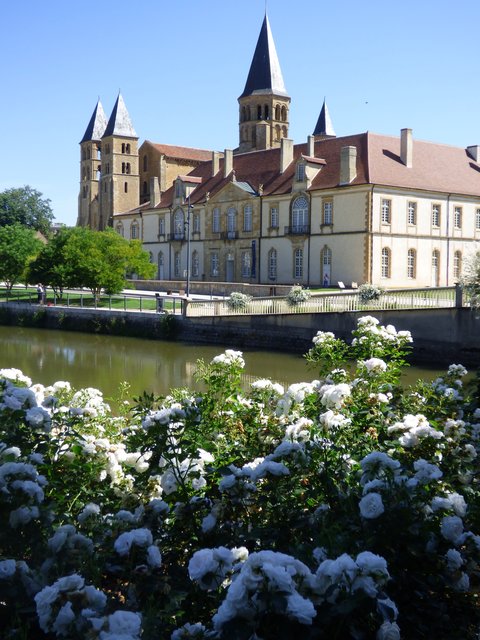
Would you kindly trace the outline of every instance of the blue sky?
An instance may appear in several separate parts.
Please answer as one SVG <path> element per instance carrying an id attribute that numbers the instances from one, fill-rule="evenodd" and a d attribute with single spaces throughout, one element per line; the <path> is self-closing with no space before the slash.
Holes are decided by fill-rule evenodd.
<path id="1" fill-rule="evenodd" d="M 0 42 L 0 74 L 2 85 L 0 104 L 3 150 L 0 159 L 0 190 L 29 184 L 50 199 L 57 223 L 75 224 L 79 183 L 79 144 L 99 96 L 108 118 L 120 89 L 140 140 L 212 149 L 236 148 L 238 141 L 238 97 L 243 90 L 265 10 L 265 0 L 186 0 L 177 3 L 164 0 L 103 0 L 97 3 L 59 0 L 20 0 L 2 3 L 0 14 L 3 27 Z M 314 128 L 325 95 L 337 136 L 368 131 L 397 136 L 403 127 L 413 128 L 413 137 L 462 147 L 480 143 L 480 89 L 477 48 L 480 1 L 412 0 L 397 1 L 345 0 L 341 2 L 268 0 L 268 13 L 287 90 L 291 98 L 290 136 L 296 143 L 305 141 Z"/>

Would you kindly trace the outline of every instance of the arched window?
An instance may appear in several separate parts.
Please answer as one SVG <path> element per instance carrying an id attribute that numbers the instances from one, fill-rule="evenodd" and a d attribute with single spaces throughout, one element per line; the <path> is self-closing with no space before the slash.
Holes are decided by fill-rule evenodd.
<path id="1" fill-rule="evenodd" d="M 281 120 L 284 122 L 288 121 L 287 120 L 287 111 L 285 106 L 282 106 L 281 109 Z"/>
<path id="2" fill-rule="evenodd" d="M 325 245 L 321 252 L 321 270 L 322 286 L 326 287 L 331 284 L 331 274 L 332 256 L 332 252 L 330 248 Z"/>
<path id="3" fill-rule="evenodd" d="M 184 235 L 184 214 L 182 209 L 176 209 L 174 216 L 174 239 L 183 239 Z"/>
<path id="4" fill-rule="evenodd" d="M 268 254 L 268 275 L 269 279 L 274 280 L 277 278 L 277 253 L 276 249 L 272 248 Z"/>
<path id="5" fill-rule="evenodd" d="M 195 250 L 192 255 L 192 276 L 194 277 L 198 277 L 199 275 L 199 255 L 197 251 Z"/>
<path id="6" fill-rule="evenodd" d="M 269 119 L 269 107 L 270 106 L 266 105 L 264 107 L 264 119 L 267 120 Z"/>
<path id="7" fill-rule="evenodd" d="M 454 278 L 458 280 L 461 276 L 462 272 L 462 255 L 461 251 L 455 251 L 453 259 L 453 274 Z"/>
<path id="8" fill-rule="evenodd" d="M 410 279 L 416 279 L 416 253 L 415 249 L 409 249 L 407 253 L 407 277 Z"/>
<path id="9" fill-rule="evenodd" d="M 86 150 L 84 147 L 82 150 L 82 160 L 86 160 Z"/>
<path id="10" fill-rule="evenodd" d="M 292 208 L 291 225 L 292 229 L 292 233 L 308 233 L 308 199 L 304 196 L 299 196 L 293 201 Z"/>
<path id="11" fill-rule="evenodd" d="M 142 186 L 143 194 L 146 195 L 148 194 L 148 185 L 146 181 L 144 181 Z"/>
<path id="12" fill-rule="evenodd" d="M 389 248 L 383 247 L 381 255 L 381 278 L 391 278 L 391 253 Z"/>
<path id="13" fill-rule="evenodd" d="M 257 120 L 261 120 L 262 118 L 262 107 L 263 106 L 259 105 L 257 107 Z"/>
<path id="14" fill-rule="evenodd" d="M 149 156 L 145 155 L 143 157 L 143 171 L 147 171 L 148 169 L 148 157 Z"/>
<path id="15" fill-rule="evenodd" d="M 214 233 L 218 233 L 221 231 L 220 224 L 220 208 L 216 207 L 213 209 L 212 216 L 212 232 Z"/>
<path id="16" fill-rule="evenodd" d="M 275 128 L 275 139 L 278 141 L 282 140 L 281 139 L 281 129 L 280 125 L 276 125 Z"/>
<path id="17" fill-rule="evenodd" d="M 181 252 L 177 251 L 174 254 L 174 277 L 178 278 L 180 277 L 181 267 L 181 258 L 180 253 Z"/>
<path id="18" fill-rule="evenodd" d="M 138 239 L 139 237 L 139 226 L 137 222 L 133 222 L 131 225 L 130 231 L 130 235 L 131 239 Z"/>
<path id="19" fill-rule="evenodd" d="M 116 226 L 116 231 L 119 235 L 123 237 L 124 235 L 124 228 L 122 223 L 118 223 Z"/>
<path id="20" fill-rule="evenodd" d="M 158 221 L 158 235 L 160 236 L 164 236 L 165 234 L 165 219 L 163 216 L 159 216 Z"/>
<path id="21" fill-rule="evenodd" d="M 281 112 L 280 105 L 277 104 L 275 108 L 275 120 L 279 121 L 281 118 Z"/>
<path id="22" fill-rule="evenodd" d="M 440 254 L 439 250 L 435 249 L 432 253 L 432 286 L 439 286 L 440 276 Z"/>
<path id="23" fill-rule="evenodd" d="M 286 126 L 283 126 L 282 129 L 282 137 L 287 137 L 287 130 Z"/>
<path id="24" fill-rule="evenodd" d="M 294 252 L 294 278 L 299 279 L 303 278 L 303 249 L 296 249 Z"/>

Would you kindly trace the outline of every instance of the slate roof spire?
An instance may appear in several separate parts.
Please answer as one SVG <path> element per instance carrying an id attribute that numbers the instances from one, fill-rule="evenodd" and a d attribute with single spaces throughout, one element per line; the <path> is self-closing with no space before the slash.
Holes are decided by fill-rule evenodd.
<path id="1" fill-rule="evenodd" d="M 323 105 L 313 133 L 314 136 L 335 137 L 336 136 L 325 99 L 324 100 Z"/>
<path id="2" fill-rule="evenodd" d="M 80 143 L 81 144 L 88 141 L 100 141 L 105 131 L 107 124 L 107 120 L 101 103 L 99 98 L 83 137 Z"/>
<path id="3" fill-rule="evenodd" d="M 260 32 L 244 90 L 240 98 L 250 95 L 260 93 L 287 96 L 282 74 L 267 14 L 265 16 Z"/>
<path id="4" fill-rule="evenodd" d="M 116 136 L 137 138 L 137 135 L 134 129 L 127 110 L 121 93 L 119 93 L 104 133 L 102 137 L 112 136 L 112 135 Z"/>

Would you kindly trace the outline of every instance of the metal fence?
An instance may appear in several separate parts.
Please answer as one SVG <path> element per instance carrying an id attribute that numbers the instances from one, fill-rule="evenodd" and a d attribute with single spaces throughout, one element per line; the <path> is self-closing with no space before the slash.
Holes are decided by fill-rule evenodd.
<path id="1" fill-rule="evenodd" d="M 254 298 L 242 309 L 237 310 L 230 308 L 226 300 L 194 301 L 189 301 L 185 311 L 187 317 L 282 314 L 372 311 L 402 309 L 446 308 L 456 307 L 458 296 L 455 286 L 431 289 L 411 289 L 388 291 L 382 293 L 378 299 L 363 302 L 358 292 L 338 292 L 334 294 L 322 293 L 312 295 L 309 299 L 294 306 L 289 305 L 286 298 L 274 297 L 268 297 Z"/>

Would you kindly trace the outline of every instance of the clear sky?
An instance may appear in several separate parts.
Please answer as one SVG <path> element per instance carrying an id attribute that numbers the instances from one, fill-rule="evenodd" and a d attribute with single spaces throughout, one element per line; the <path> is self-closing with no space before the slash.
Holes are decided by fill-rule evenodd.
<path id="1" fill-rule="evenodd" d="M 265 11 L 265 0 L 136 0 L 101 0 L 95 3 L 75 0 L 18 0 L 2 2 L 0 52 L 2 151 L 0 158 L 0 190 L 29 184 L 49 198 L 57 222 L 75 224 L 79 186 L 79 144 L 99 96 L 108 118 L 120 89 L 140 140 L 218 150 L 238 146 L 238 97 L 243 90 Z M 325 95 L 337 136 L 369 131 L 398 136 L 401 128 L 413 128 L 413 137 L 462 147 L 480 143 L 480 86 L 478 68 L 479 0 L 341 0 L 268 0 L 267 10 L 287 91 L 291 97 L 290 138 L 302 143 L 313 130 Z"/>

